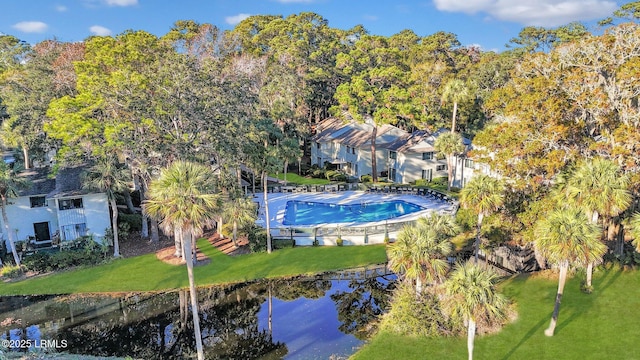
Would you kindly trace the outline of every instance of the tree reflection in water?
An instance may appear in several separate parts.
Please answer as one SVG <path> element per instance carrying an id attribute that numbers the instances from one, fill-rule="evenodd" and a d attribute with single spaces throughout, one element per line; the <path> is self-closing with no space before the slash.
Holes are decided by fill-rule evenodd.
<path id="1" fill-rule="evenodd" d="M 338 313 L 338 319 L 341 323 L 339 330 L 347 334 L 353 334 L 357 339 L 365 340 L 375 333 L 380 315 L 384 312 L 388 310 L 392 291 L 395 286 L 395 281 L 379 281 L 382 279 L 371 278 L 366 279 L 354 279 L 349 282 L 349 287 L 353 291 L 339 291 L 331 295 L 331 299 L 335 302 Z"/>
<path id="2" fill-rule="evenodd" d="M 143 293 L 114 296 L 10 297 L 0 297 L 0 318 L 15 320 L 0 322 L 0 338 L 66 341 L 68 347 L 64 351 L 76 354 L 141 358 L 146 359 L 187 359 L 196 357 L 194 332 L 190 316 L 189 298 L 187 290 L 156 294 Z M 349 285 L 352 291 L 337 291 L 328 299 L 333 281 L 318 279 L 290 279 L 258 282 L 198 289 L 198 301 L 201 306 L 201 328 L 206 359 L 282 359 L 290 353 L 285 343 L 273 340 L 271 330 L 271 311 L 269 306 L 269 328 L 260 327 L 259 313 L 264 303 L 271 304 L 270 297 L 287 302 L 301 298 L 312 299 L 325 299 L 335 302 L 342 332 L 363 339 L 372 331 L 369 325 L 387 307 L 390 283 L 379 282 L 374 279 L 353 281 Z M 299 336 L 314 336 L 319 329 L 312 329 L 313 334 L 299 334 Z"/>

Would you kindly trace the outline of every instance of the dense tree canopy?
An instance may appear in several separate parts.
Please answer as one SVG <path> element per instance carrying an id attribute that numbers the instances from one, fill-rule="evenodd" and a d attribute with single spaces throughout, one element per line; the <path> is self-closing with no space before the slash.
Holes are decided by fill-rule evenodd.
<path id="1" fill-rule="evenodd" d="M 79 164 L 109 154 L 128 167 L 143 199 L 149 182 L 157 177 L 160 169 L 179 159 L 209 164 L 217 174 L 218 187 L 235 192 L 242 168 L 263 177 L 270 171 L 281 171 L 283 164 L 308 156 L 308 138 L 317 122 L 333 115 L 349 120 L 371 124 L 371 151 L 376 153 L 375 132 L 386 123 L 411 131 L 450 128 L 455 117 L 455 131 L 473 140 L 473 150 L 464 156 L 488 165 L 492 174 L 504 179 L 509 195 L 500 211 L 514 220 L 510 226 L 521 232 L 548 208 L 547 195 L 560 176 L 584 159 L 600 157 L 618 164 L 635 199 L 640 189 L 640 109 L 637 102 L 640 95 L 640 30 L 637 23 L 637 2 L 624 5 L 593 34 L 579 22 L 554 28 L 526 27 L 511 42 L 513 49 L 499 53 L 461 44 L 456 35 L 445 31 L 419 35 L 408 29 L 389 36 L 370 34 L 361 25 L 348 29 L 334 29 L 325 18 L 313 13 L 251 16 L 226 32 L 214 25 L 187 20 L 177 21 L 162 37 L 133 29 L 114 36 L 93 36 L 74 44 L 50 40 L 31 46 L 10 35 L 0 36 L 0 114 L 3 145 L 20 150 L 25 167 L 55 151 L 57 164 Z M 626 219 L 627 212 L 615 215 Z"/>

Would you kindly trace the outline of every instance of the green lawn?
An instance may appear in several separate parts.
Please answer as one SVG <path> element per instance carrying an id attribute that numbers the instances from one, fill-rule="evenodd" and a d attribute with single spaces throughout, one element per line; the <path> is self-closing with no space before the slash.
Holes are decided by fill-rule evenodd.
<path id="1" fill-rule="evenodd" d="M 637 348 L 638 326 L 640 318 L 640 275 L 638 271 L 624 272 L 611 270 L 598 273 L 594 280 L 594 292 L 588 296 L 579 290 L 580 278 L 570 279 L 565 289 L 555 336 L 549 338 L 542 333 L 548 326 L 557 288 L 557 278 L 545 279 L 523 275 L 508 281 L 502 287 L 502 292 L 517 302 L 518 318 L 496 335 L 476 337 L 474 359 L 542 359 L 574 359 L 578 360 L 593 359 L 640 359 Z M 463 359 L 467 357 L 466 338 L 415 339 L 387 333 L 379 333 L 351 359 Z"/>
<path id="2" fill-rule="evenodd" d="M 203 253 L 212 260 L 209 264 L 194 268 L 195 278 L 198 285 L 207 285 L 240 282 L 249 280 L 319 273 L 329 271 L 382 263 L 386 262 L 386 254 L 384 245 L 335 247 L 300 247 L 278 250 L 269 254 L 265 253 L 253 254 L 231 257 L 223 254 L 209 244 L 205 239 L 197 242 Z M 157 291 L 188 287 L 186 267 L 169 265 L 157 260 L 154 253 L 136 257 L 116 260 L 104 265 L 70 271 L 13 283 L 0 283 L 0 295 L 59 294 L 101 292 L 120 292 Z"/>
<path id="3" fill-rule="evenodd" d="M 328 179 L 313 178 L 309 178 L 301 176 L 295 173 L 287 173 L 287 183 L 294 185 L 324 185 L 332 183 Z M 277 174 L 270 174 L 269 176 L 277 178 L 284 181 L 284 173 L 279 173 Z"/>

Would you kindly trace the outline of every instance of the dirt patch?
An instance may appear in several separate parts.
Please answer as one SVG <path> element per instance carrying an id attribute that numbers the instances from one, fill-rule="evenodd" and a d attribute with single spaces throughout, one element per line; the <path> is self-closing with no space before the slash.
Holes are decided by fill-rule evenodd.
<path id="1" fill-rule="evenodd" d="M 173 265 L 184 265 L 185 263 L 184 259 L 175 256 L 175 246 L 170 246 L 160 250 L 156 252 L 156 257 L 160 260 L 168 264 Z M 195 266 L 199 266 L 208 264 L 211 260 L 207 256 L 203 254 L 198 250 L 197 253 L 197 258 Z"/>
<path id="2" fill-rule="evenodd" d="M 129 234 L 126 238 L 123 238 L 120 242 L 120 252 L 123 257 L 127 258 L 156 252 L 160 250 L 173 245 L 173 240 L 165 236 L 161 235 L 159 241 L 155 242 L 150 241 L 149 238 L 142 238 L 140 234 L 137 232 Z"/>

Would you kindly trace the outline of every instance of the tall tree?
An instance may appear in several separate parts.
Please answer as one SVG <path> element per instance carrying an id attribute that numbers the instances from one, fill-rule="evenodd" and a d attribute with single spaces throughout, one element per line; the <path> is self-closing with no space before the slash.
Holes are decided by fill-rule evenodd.
<path id="1" fill-rule="evenodd" d="M 72 68 L 72 62 L 82 58 L 84 45 L 63 43 L 51 39 L 37 44 L 23 55 L 23 59 L 20 65 L 14 67 L 6 72 L 0 81 L 0 94 L 6 106 L 9 117 L 2 125 L 0 133 L 5 144 L 22 149 L 25 169 L 30 168 L 34 160 L 44 160 L 45 155 L 53 146 L 52 142 L 45 136 L 43 125 L 47 120 L 46 116 L 47 106 L 52 99 L 71 94 L 75 91 L 75 75 Z"/>
<path id="2" fill-rule="evenodd" d="M 497 291 L 496 285 L 499 277 L 493 272 L 483 269 L 476 264 L 468 262 L 463 264 L 458 264 L 445 284 L 449 298 L 445 301 L 445 307 L 453 317 L 462 318 L 467 325 L 467 337 L 468 359 L 473 360 L 474 343 L 477 324 L 479 320 L 489 323 L 505 319 L 508 303 L 507 299 Z"/>
<path id="3" fill-rule="evenodd" d="M 559 275 L 558 288 L 553 312 L 549 326 L 545 331 L 545 335 L 553 336 L 558 319 L 560 307 L 568 270 L 571 264 L 576 264 L 580 266 L 593 262 L 604 254 L 606 247 L 599 239 L 601 229 L 590 221 L 583 211 L 575 208 L 562 208 L 555 210 L 536 224 L 535 232 L 536 236 L 535 247 L 546 257 L 547 261 L 559 267 Z"/>
<path id="4" fill-rule="evenodd" d="M 452 79 L 446 83 L 442 95 L 441 100 L 442 104 L 452 102 L 453 106 L 451 128 L 452 133 L 456 132 L 456 118 L 458 110 L 458 105 L 462 102 L 467 100 L 471 96 L 470 91 L 468 87 L 463 80 L 459 79 Z"/>
<path id="5" fill-rule="evenodd" d="M 204 227 L 210 223 L 219 211 L 220 197 L 216 192 L 209 167 L 189 162 L 177 161 L 162 171 L 159 177 L 150 184 L 149 197 L 143 205 L 143 209 L 151 216 L 160 221 L 170 223 L 173 227 L 178 229 L 183 239 L 183 246 L 188 274 L 198 360 L 204 359 L 196 290 L 193 272 L 194 258 L 191 244 L 194 236 L 200 235 Z"/>
<path id="6" fill-rule="evenodd" d="M 284 182 L 287 183 L 287 172 L 289 163 L 298 159 L 303 156 L 303 152 L 300 148 L 300 145 L 298 140 L 294 138 L 287 138 L 283 139 L 280 153 L 284 161 Z"/>
<path id="7" fill-rule="evenodd" d="M 8 204 L 8 198 L 17 197 L 19 190 L 27 187 L 28 183 L 25 179 L 16 175 L 13 170 L 3 162 L 0 162 L 0 205 L 4 227 L 4 231 L 7 236 L 14 259 L 16 265 L 20 265 L 20 259 L 18 255 L 15 242 L 17 242 L 15 238 L 16 234 L 11 227 L 9 221 L 6 211 L 6 208 Z"/>
<path id="8" fill-rule="evenodd" d="M 253 169 L 254 173 L 260 174 L 261 178 L 263 194 L 263 202 L 265 218 L 265 224 L 267 232 L 267 252 L 271 253 L 272 249 L 270 232 L 271 228 L 268 195 L 268 174 L 282 169 L 283 159 L 280 152 L 280 145 L 283 138 L 282 132 L 271 119 L 262 119 L 251 124 L 248 131 L 244 149 L 249 167 Z"/>
<path id="9" fill-rule="evenodd" d="M 401 119 L 407 119 L 412 123 L 420 113 L 414 105 L 408 92 L 405 74 L 409 69 L 403 58 L 403 49 L 394 48 L 385 37 L 365 35 L 355 43 L 349 52 L 338 54 L 336 66 L 350 76 L 350 80 L 339 85 L 334 96 L 339 104 L 331 109 L 335 115 L 348 121 L 355 121 L 371 125 L 371 164 L 373 181 L 376 182 L 378 177 L 376 155 L 376 144 L 378 128 L 386 124 L 395 124 Z"/>
<path id="10" fill-rule="evenodd" d="M 474 247 L 475 264 L 478 260 L 480 243 L 481 230 L 483 219 L 499 209 L 504 203 L 504 197 L 505 187 L 501 180 L 482 174 L 473 177 L 462 190 L 460 194 L 460 202 L 463 207 L 471 209 L 478 214 L 476 236 Z"/>
<path id="11" fill-rule="evenodd" d="M 121 164 L 120 165 L 114 155 L 110 157 L 105 157 L 97 159 L 96 163 L 91 167 L 85 175 L 83 186 L 90 189 L 106 192 L 107 198 L 109 202 L 111 210 L 111 225 L 113 240 L 113 245 L 114 257 L 120 257 L 120 253 L 118 227 L 118 211 L 115 194 L 119 192 L 129 191 L 132 181 L 131 172 Z"/>
<path id="12" fill-rule="evenodd" d="M 597 224 L 600 215 L 608 219 L 618 215 L 627 209 L 631 203 L 632 196 L 628 188 L 629 184 L 628 177 L 623 174 L 619 166 L 612 161 L 599 157 L 582 161 L 568 177 L 566 190 L 567 200 L 583 208 L 593 224 Z M 589 263 L 587 269 L 586 287 L 590 288 L 592 284 L 593 263 Z"/>
<path id="13" fill-rule="evenodd" d="M 453 170 L 454 156 L 464 153 L 466 148 L 462 140 L 462 138 L 459 133 L 449 132 L 441 133 L 436 139 L 434 143 L 434 147 L 438 153 L 446 158 L 447 162 L 447 170 L 448 174 L 447 185 L 447 190 L 450 191 L 453 183 Z"/>

